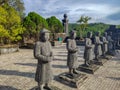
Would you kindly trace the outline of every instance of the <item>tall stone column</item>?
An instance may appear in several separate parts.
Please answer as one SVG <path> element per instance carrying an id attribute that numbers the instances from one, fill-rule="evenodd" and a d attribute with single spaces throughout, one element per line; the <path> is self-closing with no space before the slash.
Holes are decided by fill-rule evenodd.
<path id="1" fill-rule="evenodd" d="M 65 32 L 67 37 L 68 35 L 68 22 L 69 20 L 67 18 L 67 14 L 64 14 L 63 18 L 64 16 L 64 19 L 62 20 L 64 28 L 64 34 Z"/>

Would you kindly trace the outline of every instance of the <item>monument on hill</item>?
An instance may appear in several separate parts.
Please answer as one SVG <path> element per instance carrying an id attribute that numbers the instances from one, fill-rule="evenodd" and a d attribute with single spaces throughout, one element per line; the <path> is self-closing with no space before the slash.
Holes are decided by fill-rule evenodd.
<path id="1" fill-rule="evenodd" d="M 64 28 L 64 34 L 65 32 L 67 37 L 68 35 L 68 22 L 69 20 L 67 18 L 67 14 L 65 14 L 63 15 L 64 19 L 62 20 Z"/>

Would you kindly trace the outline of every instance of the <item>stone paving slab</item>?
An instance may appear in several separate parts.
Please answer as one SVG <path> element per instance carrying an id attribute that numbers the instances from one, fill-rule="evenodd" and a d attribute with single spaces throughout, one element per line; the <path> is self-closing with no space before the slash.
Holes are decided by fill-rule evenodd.
<path id="1" fill-rule="evenodd" d="M 20 51 L 15 53 L 0 55 L 0 90 L 29 90 L 37 86 L 37 84 L 34 79 L 36 67 L 37 60 L 33 58 L 33 50 L 31 49 L 20 49 Z M 91 74 L 87 74 L 88 78 L 84 81 L 78 89 L 74 88 L 72 88 L 63 84 L 62 84 L 54 79 L 52 82 L 53 85 L 63 90 L 119 90 L 120 88 L 120 52 L 118 51 L 117 55 L 110 60 L 108 61 L 96 71 L 93 75 Z M 53 48 L 54 54 L 54 61 L 52 62 L 54 77 L 55 77 L 60 74 L 68 71 L 66 64 L 67 54 L 66 47 L 65 45 L 61 45 L 63 46 Z M 80 65 L 81 63 L 82 65 L 84 61 L 83 58 L 83 53 L 84 47 L 82 46 L 80 47 L 79 47 L 81 51 L 80 51 L 78 56 Z"/>

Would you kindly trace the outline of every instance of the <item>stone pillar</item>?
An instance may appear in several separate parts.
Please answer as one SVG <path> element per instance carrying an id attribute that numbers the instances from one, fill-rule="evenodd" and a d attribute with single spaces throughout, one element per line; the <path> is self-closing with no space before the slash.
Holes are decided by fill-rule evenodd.
<path id="1" fill-rule="evenodd" d="M 68 22 L 69 20 L 67 18 L 67 14 L 64 14 L 63 18 L 64 16 L 64 19 L 62 20 L 64 28 L 64 34 L 65 32 L 67 37 L 68 35 Z"/>

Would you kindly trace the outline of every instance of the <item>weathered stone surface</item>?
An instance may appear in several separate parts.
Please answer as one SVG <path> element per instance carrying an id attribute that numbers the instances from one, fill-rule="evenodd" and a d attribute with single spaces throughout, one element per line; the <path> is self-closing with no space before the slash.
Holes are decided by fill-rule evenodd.
<path id="1" fill-rule="evenodd" d="M 108 61 L 105 59 L 99 59 L 101 60 L 96 61 L 98 60 L 94 60 L 93 63 L 97 65 L 102 65 Z"/>
<path id="2" fill-rule="evenodd" d="M 0 47 L 0 54 L 4 54 L 11 53 L 19 51 L 19 46 L 12 46 L 10 47 Z"/>
<path id="3" fill-rule="evenodd" d="M 57 79 L 58 81 L 64 84 L 74 88 L 78 88 L 82 82 L 86 79 L 87 79 L 87 76 L 84 74 L 78 74 L 77 76 L 75 73 L 73 78 L 69 73 L 65 72 L 65 73 L 60 74 Z"/>
<path id="4" fill-rule="evenodd" d="M 49 87 L 51 88 L 49 89 L 44 88 L 44 90 L 63 90 L 55 86 L 51 85 Z M 35 87 L 34 87 L 31 89 L 29 90 L 39 90 L 37 86 Z"/>
<path id="5" fill-rule="evenodd" d="M 99 66 L 93 64 L 90 66 L 89 67 L 83 64 L 79 66 L 77 70 L 79 70 L 87 73 L 94 74 L 95 71 L 99 69 Z"/>
<path id="6" fill-rule="evenodd" d="M 34 79 L 35 75 L 37 60 L 34 59 L 33 54 L 33 50 L 31 49 L 20 49 L 20 51 L 16 53 L 15 53 L 0 55 L 0 87 L 9 86 L 18 90 L 29 90 L 36 86 L 37 86 L 37 84 Z M 88 78 L 81 84 L 80 84 L 79 88 L 72 88 L 55 80 L 55 78 L 51 84 L 63 90 L 119 90 L 120 86 L 120 51 L 119 53 L 118 51 L 117 56 L 113 57 L 108 61 L 93 74 L 87 74 Z M 54 61 L 52 62 L 53 68 L 53 73 L 54 77 L 55 77 L 64 72 L 67 72 L 68 70 L 67 66 L 66 65 L 66 59 L 67 59 L 65 55 L 67 55 L 66 45 L 63 45 L 58 47 L 53 47 L 54 57 Z M 84 63 L 83 56 L 84 47 L 82 46 L 80 46 L 80 53 L 82 54 L 78 54 L 79 63 L 80 65 Z"/>

